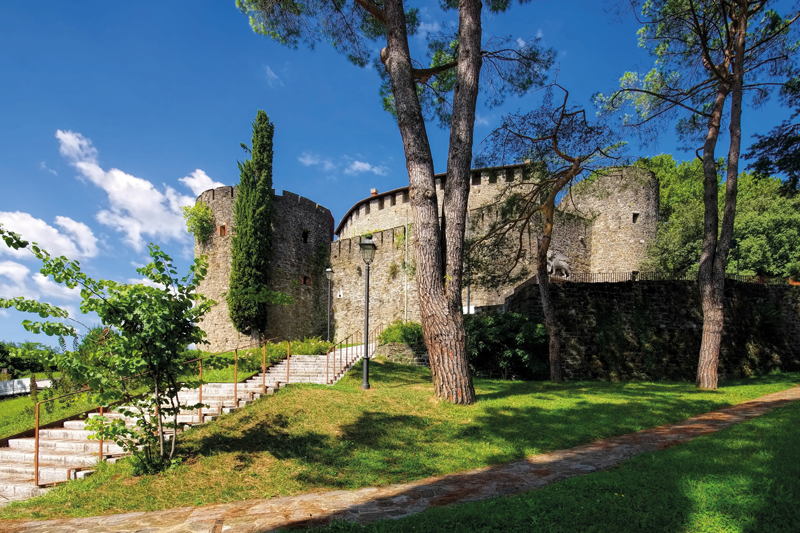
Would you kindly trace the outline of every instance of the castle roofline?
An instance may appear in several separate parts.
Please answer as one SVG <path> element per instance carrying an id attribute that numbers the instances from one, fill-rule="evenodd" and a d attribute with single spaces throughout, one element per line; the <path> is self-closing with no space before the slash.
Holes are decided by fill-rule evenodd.
<path id="1" fill-rule="evenodd" d="M 353 212 L 358 210 L 362 205 L 375 199 L 403 192 L 409 191 L 409 186 L 399 188 L 393 189 L 376 195 L 367 197 L 359 201 L 352 206 L 341 219 L 334 232 L 338 237 L 345 223 L 349 218 Z M 529 163 L 519 163 L 515 164 L 492 167 L 487 167 L 471 169 L 471 173 L 481 173 L 486 171 L 519 168 L 524 166 Z M 434 180 L 441 180 L 443 183 L 446 178 L 446 173 L 439 173 L 434 175 Z"/>

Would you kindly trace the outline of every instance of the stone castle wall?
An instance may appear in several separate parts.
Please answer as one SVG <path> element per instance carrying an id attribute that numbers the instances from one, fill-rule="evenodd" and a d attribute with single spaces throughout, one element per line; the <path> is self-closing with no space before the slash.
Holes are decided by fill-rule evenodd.
<path id="1" fill-rule="evenodd" d="M 600 379 L 695 380 L 702 334 L 702 308 L 698 283 L 690 281 L 641 281 L 616 283 L 552 283 L 551 290 L 556 318 L 562 337 L 562 355 L 565 377 L 571 380 Z M 722 380 L 779 370 L 800 370 L 800 287 L 751 284 L 726 279 L 724 308 L 725 328 L 721 349 L 719 372 Z M 518 287 L 506 301 L 505 310 L 527 314 L 539 321 L 543 320 L 538 286 L 533 279 Z"/>
<path id="2" fill-rule="evenodd" d="M 418 294 L 414 272 L 415 258 L 415 240 L 412 226 L 407 229 L 403 226 L 373 233 L 372 239 L 377 247 L 374 260 L 370 268 L 370 329 L 382 322 L 386 326 L 396 320 L 420 321 Z M 365 289 L 365 267 L 359 246 L 362 236 L 342 239 L 330 243 L 330 264 L 334 272 L 332 284 L 332 305 L 335 328 L 335 338 L 340 340 L 353 333 L 363 332 Z M 406 234 L 408 239 L 406 248 Z"/>
<path id="3" fill-rule="evenodd" d="M 640 265 L 647 255 L 647 244 L 656 238 L 659 206 L 659 185 L 653 173 L 637 167 L 607 169 L 604 175 L 577 184 L 561 203 L 560 209 L 592 221 L 592 243 L 590 272 L 621 272 L 638 271 Z"/>
<path id="4" fill-rule="evenodd" d="M 342 219 L 336 231 L 339 238 L 356 237 L 369 232 L 402 226 L 413 222 L 409 198 L 409 187 L 403 187 L 367 198 L 357 203 Z M 518 184 L 528 176 L 523 173 L 523 165 L 510 165 L 493 169 L 477 169 L 472 172 L 470 192 L 468 202 L 468 210 L 473 210 L 496 201 L 498 194 L 506 187 L 514 183 Z M 441 202 L 443 195 L 445 174 L 436 174 L 435 185 L 441 215 Z"/>
<path id="5" fill-rule="evenodd" d="M 372 232 L 377 248 L 371 274 L 371 322 L 387 324 L 399 319 L 420 321 L 415 274 L 415 240 L 407 186 L 362 200 L 345 215 L 336 231 L 339 239 L 333 242 L 333 218 L 327 209 L 289 192 L 275 198 L 276 213 L 272 289 L 289 294 L 295 299 L 295 305 L 271 307 L 269 323 L 264 333 L 267 337 L 298 338 L 313 335 L 325 336 L 327 323 L 328 285 L 323 271 L 329 264 L 334 269 L 331 305 L 336 339 L 363 330 L 364 266 L 358 244 L 363 233 Z M 565 254 L 573 273 L 638 270 L 646 251 L 646 243 L 655 238 L 658 208 L 658 185 L 653 175 L 641 169 L 613 169 L 589 182 L 579 184 L 561 204 L 556 214 L 551 250 Z M 230 271 L 230 246 L 235 188 L 224 187 L 204 192 L 197 200 L 206 202 L 213 209 L 216 224 L 227 228 L 226 235 L 215 234 L 207 244 L 198 244 L 195 253 L 209 255 L 209 273 L 199 290 L 219 303 L 203 321 L 213 352 L 250 341 L 233 330 L 223 294 L 228 290 Z M 471 217 L 491 216 L 492 208 L 488 209 L 509 186 L 522 191 L 531 177 L 525 164 L 490 169 L 479 169 L 473 172 L 468 206 Z M 473 308 L 502 304 L 515 288 L 510 284 L 499 289 L 469 288 L 469 303 Z M 540 223 L 534 223 L 524 242 L 524 259 L 519 268 L 534 273 Z M 442 196 L 444 175 L 436 175 L 437 195 Z M 467 287 L 462 294 L 463 305 L 467 305 Z"/>
<path id="6" fill-rule="evenodd" d="M 264 337 L 297 338 L 314 335 L 323 335 L 326 324 L 326 309 L 323 302 L 327 283 L 323 272 L 327 265 L 327 250 L 333 234 L 333 219 L 330 211 L 307 199 L 285 190 L 282 196 L 274 195 L 275 211 L 271 290 L 286 293 L 294 298 L 295 304 L 287 306 L 269 306 L 268 322 L 263 331 Z M 233 213 L 236 187 L 222 187 L 203 192 L 196 200 L 206 202 L 212 209 L 217 230 L 207 243 L 196 243 L 195 255 L 207 255 L 209 263 L 208 274 L 197 290 L 217 302 L 201 324 L 210 343 L 202 348 L 213 353 L 248 344 L 251 339 L 237 332 L 229 318 L 225 294 L 229 290 L 231 255 L 231 239 L 235 231 Z"/>

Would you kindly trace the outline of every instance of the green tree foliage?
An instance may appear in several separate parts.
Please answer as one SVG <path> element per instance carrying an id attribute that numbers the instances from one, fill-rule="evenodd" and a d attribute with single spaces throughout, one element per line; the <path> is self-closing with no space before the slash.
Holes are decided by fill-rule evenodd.
<path id="1" fill-rule="evenodd" d="M 781 95 L 785 104 L 795 108 L 792 115 L 765 135 L 756 134 L 756 141 L 744 156 L 749 159 L 757 159 L 747 167 L 761 177 L 779 174 L 784 176 L 783 192 L 788 195 L 796 194 L 800 187 L 800 124 L 796 121 L 800 112 L 800 77 L 794 77 L 782 87 Z"/>
<path id="2" fill-rule="evenodd" d="M 205 243 L 213 234 L 215 229 L 213 213 L 210 207 L 204 202 L 199 202 L 192 206 L 185 206 L 182 208 L 184 220 L 186 221 L 187 231 L 195 237 L 199 243 Z"/>
<path id="3" fill-rule="evenodd" d="M 80 307 L 83 313 L 96 313 L 109 334 L 90 333 L 84 344 L 67 351 L 65 338 L 79 338 L 75 327 L 61 320 L 74 320 L 61 308 L 21 297 L 0 300 L 0 308 L 15 308 L 19 311 L 35 313 L 48 320 L 41 322 L 23 321 L 24 328 L 33 333 L 43 333 L 58 337 L 62 350 L 54 353 L 47 363 L 58 368 L 77 383 L 91 387 L 95 400 L 106 406 L 120 401 L 132 408 L 122 411 L 138 419 L 136 426 L 127 428 L 122 420 L 94 419 L 89 426 L 106 439 L 116 442 L 134 453 L 144 471 L 154 471 L 169 465 L 175 453 L 177 434 L 167 448 L 165 431 L 178 428 L 177 415 L 181 409 L 194 406 L 181 406 L 177 392 L 184 386 L 198 386 L 200 382 L 180 383 L 180 377 L 190 370 L 185 351 L 188 344 L 204 342 L 205 334 L 197 325 L 213 303 L 195 290 L 206 274 L 205 257 L 196 258 L 187 275 L 179 279 L 170 257 L 154 245 L 150 245 L 151 264 L 136 270 L 153 285 L 119 283 L 111 280 L 94 280 L 81 271 L 79 263 L 63 257 L 53 257 L 34 243 L 29 243 L 0 225 L 0 234 L 10 248 L 28 250 L 43 263 L 40 273 L 69 288 L 80 288 L 82 301 Z"/>
<path id="4" fill-rule="evenodd" d="M 789 266 L 800 259 L 800 198 L 784 195 L 785 187 L 779 178 L 765 178 L 746 172 L 739 175 L 737 213 L 733 236 L 735 245 L 728 256 L 726 270 L 729 274 L 738 271 L 745 275 L 789 276 Z M 703 238 L 703 193 L 694 176 L 703 171 L 699 160 L 677 163 L 670 155 L 661 155 L 650 159 L 641 160 L 637 163 L 655 172 L 659 180 L 661 194 L 660 217 L 657 238 L 649 247 L 644 269 L 679 274 L 698 271 Z M 725 208 L 721 194 L 718 207 L 720 212 Z M 719 189 L 725 188 L 725 184 L 720 182 Z"/>
<path id="5" fill-rule="evenodd" d="M 260 109 L 252 126 L 252 148 L 248 149 L 252 157 L 239 165 L 240 179 L 234 206 L 234 233 L 232 239 L 232 256 L 230 286 L 228 297 L 229 316 L 238 332 L 252 335 L 256 341 L 267 322 L 268 297 L 258 299 L 257 295 L 269 295 L 270 267 L 273 233 L 271 226 L 273 217 L 272 167 L 274 126 L 265 112 Z"/>
<path id="6" fill-rule="evenodd" d="M 785 195 L 785 185 L 780 178 L 759 178 L 749 173 L 744 173 L 739 177 L 740 186 L 738 212 L 734 233 L 734 238 L 738 244 L 738 249 L 732 249 L 728 263 L 727 272 L 736 272 L 738 258 L 740 273 L 783 277 L 791 275 L 790 267 L 794 263 L 800 262 L 800 196 L 796 195 L 789 196 Z"/>

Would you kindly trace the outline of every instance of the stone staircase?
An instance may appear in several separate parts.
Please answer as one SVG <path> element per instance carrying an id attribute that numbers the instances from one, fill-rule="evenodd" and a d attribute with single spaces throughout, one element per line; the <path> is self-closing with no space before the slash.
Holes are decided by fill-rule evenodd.
<path id="1" fill-rule="evenodd" d="M 336 383 L 361 357 L 364 346 L 360 345 L 338 350 L 328 356 L 295 355 L 240 383 L 208 383 L 202 386 L 202 410 L 182 410 L 178 417 L 178 422 L 190 426 L 211 421 L 221 414 L 230 412 L 291 383 Z M 85 420 L 63 422 L 63 427 L 39 430 L 39 484 L 48 485 L 82 477 L 88 474 L 101 457 L 100 441 L 87 439 L 93 433 L 85 429 Z M 30 498 L 47 492 L 48 487 L 37 487 L 34 483 L 35 438 L 9 438 L 8 447 L 0 448 L 0 506 L 10 501 Z M 200 389 L 182 389 L 178 394 L 181 405 L 192 405 L 200 403 Z M 114 443 L 103 442 L 102 459 L 113 461 L 126 453 Z M 124 419 L 129 426 L 135 423 L 133 419 L 113 411 L 104 415 L 110 419 Z M 373 350 L 375 345 L 370 344 L 368 349 Z M 99 415 L 93 412 L 90 417 Z"/>

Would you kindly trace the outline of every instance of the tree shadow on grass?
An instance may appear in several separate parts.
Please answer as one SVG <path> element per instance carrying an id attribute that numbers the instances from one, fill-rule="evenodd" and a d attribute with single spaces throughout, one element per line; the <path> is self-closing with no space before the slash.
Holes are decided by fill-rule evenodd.
<path id="1" fill-rule="evenodd" d="M 312 521 L 299 521 L 289 526 L 294 529 L 375 513 L 384 504 L 407 501 L 416 506 L 426 497 L 425 505 L 431 508 L 420 515 L 364 526 L 339 522 L 327 531 L 435 532 L 490 531 L 518 532 L 543 531 L 554 533 L 592 532 L 597 533 L 652 532 L 678 533 L 688 531 L 768 533 L 800 531 L 800 508 L 796 505 L 800 490 L 800 448 L 795 445 L 800 436 L 800 406 L 795 404 L 777 410 L 762 417 L 666 450 L 644 453 L 607 470 L 559 481 L 544 488 L 512 496 L 443 507 L 447 505 L 481 497 L 476 476 L 457 475 L 415 487 L 381 500 L 368 502 L 314 517 Z M 510 474 L 499 465 L 481 472 L 483 484 L 498 482 Z M 539 475 L 540 469 L 527 472 L 527 478 Z M 450 495 L 436 492 L 443 489 Z"/>

